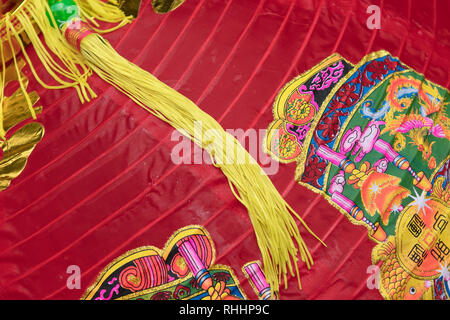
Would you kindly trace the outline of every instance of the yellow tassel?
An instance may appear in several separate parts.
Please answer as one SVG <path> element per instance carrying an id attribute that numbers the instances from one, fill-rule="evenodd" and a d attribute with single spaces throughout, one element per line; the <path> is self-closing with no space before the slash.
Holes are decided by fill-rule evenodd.
<path id="1" fill-rule="evenodd" d="M 80 9 L 81 18 L 85 21 L 88 22 L 93 30 L 98 33 L 102 33 L 111 32 L 120 28 L 132 21 L 132 17 L 127 17 L 119 8 L 115 1 L 104 2 L 99 0 L 75 0 L 75 1 Z M 117 24 L 113 27 L 108 29 L 100 29 L 99 24 L 95 21 L 98 20 L 110 23 L 114 23 Z"/>
<path id="2" fill-rule="evenodd" d="M 79 53 L 67 43 L 59 30 L 53 27 L 49 19 L 56 25 L 46 1 L 28 1 L 23 2 L 12 14 L 8 12 L 1 18 L 0 29 L 5 31 L 5 35 L 0 38 L 0 47 L 2 63 L 2 73 L 0 77 L 0 140 L 5 140 L 5 131 L 3 125 L 3 109 L 5 80 L 5 67 L 4 44 L 8 45 L 14 53 L 12 39 L 18 44 L 33 75 L 41 86 L 47 89 L 60 89 L 72 87 L 76 89 L 81 102 L 89 101 L 97 96 L 86 81 L 93 71 L 87 67 Z M 96 32 L 103 33 L 113 31 L 131 22 L 131 17 L 126 17 L 114 2 L 106 3 L 99 0 L 77 0 L 76 2 L 80 9 L 82 17 L 87 21 Z M 26 34 L 48 74 L 55 80 L 56 84 L 45 83 L 38 75 L 25 49 L 21 36 L 22 31 Z M 20 75 L 18 74 L 19 83 L 29 107 L 30 114 L 35 120 L 36 116 Z M 116 25 L 108 29 L 101 29 L 95 19 Z M 38 32 L 42 32 L 45 44 L 44 44 Z M 16 58 L 13 53 L 13 63 L 17 64 Z"/>
<path id="3" fill-rule="evenodd" d="M 96 34 L 91 34 L 83 39 L 81 43 L 81 52 L 87 63 L 99 76 L 127 95 L 139 105 L 147 111 L 173 126 L 200 146 L 209 152 L 215 166 L 221 169 L 229 181 L 231 189 L 235 196 L 248 210 L 254 229 L 258 245 L 261 251 L 265 274 L 270 285 L 275 295 L 278 290 L 282 276 L 287 286 L 286 277 L 288 272 L 294 276 L 294 267 L 298 278 L 297 254 L 300 250 L 301 259 L 306 263 L 308 268 L 313 264 L 313 260 L 301 236 L 297 226 L 291 214 L 293 214 L 314 237 L 323 243 L 306 225 L 299 215 L 287 204 L 258 164 L 234 137 L 225 132 L 218 122 L 198 107 L 189 99 L 163 83 L 149 73 L 120 56 L 105 39 Z M 195 125 L 198 120 L 201 125 L 200 134 L 195 132 Z"/>
<path id="4" fill-rule="evenodd" d="M 46 0 L 26 1 L 14 17 L 20 22 L 19 27 L 7 18 L 1 28 L 6 28 L 8 41 L 13 37 L 17 40 L 32 73 L 43 87 L 50 89 L 75 87 L 82 102 L 96 96 L 86 81 L 92 70 L 105 80 L 127 95 L 141 107 L 174 127 L 210 153 L 214 166 L 221 169 L 228 179 L 232 193 L 248 210 L 262 258 L 266 276 L 272 290 L 272 296 L 277 296 L 282 278 L 287 286 L 287 274 L 296 275 L 301 286 L 298 268 L 298 254 L 305 263 L 308 269 L 313 265 L 313 260 L 301 236 L 293 216 L 300 220 L 304 228 L 323 244 L 321 240 L 310 230 L 298 214 L 287 204 L 258 164 L 234 137 L 224 131 L 220 124 L 194 104 L 194 103 L 147 72 L 120 56 L 107 41 L 97 34 L 88 35 L 81 42 L 81 55 L 65 40 L 60 30 L 52 27 L 55 23 Z M 130 21 L 117 7 L 98 0 L 75 0 L 81 9 L 81 16 L 99 33 L 95 19 L 119 24 L 114 28 Z M 45 69 L 57 83 L 57 85 L 46 84 L 38 76 L 20 38 L 21 31 L 25 31 Z M 45 41 L 45 46 L 35 29 L 32 20 L 42 33 Z M 200 132 L 195 132 L 197 120 L 201 125 Z M 47 19 L 51 15 L 52 23 Z M 3 129 L 0 125 L 0 136 Z M 6 82 L 2 81 L 1 86 Z"/>
<path id="5" fill-rule="evenodd" d="M 11 52 L 13 53 L 12 55 L 13 61 L 17 75 L 18 82 L 22 92 L 24 94 L 25 100 L 29 109 L 33 119 L 36 119 L 35 109 L 34 111 L 33 105 L 29 96 L 27 93 L 25 85 L 20 71 L 17 63 L 17 59 L 14 53 L 14 47 L 11 39 L 11 35 L 9 31 L 11 27 L 10 15 L 6 14 L 5 18 L 7 29 L 7 41 L 10 47 Z"/>
<path id="6" fill-rule="evenodd" d="M 39 84 L 48 89 L 59 89 L 73 87 L 77 90 L 81 102 L 88 101 L 96 96 L 87 82 L 88 77 L 92 74 L 92 70 L 85 65 L 78 52 L 70 46 L 61 35 L 60 31 L 51 26 L 48 16 L 45 14 L 48 9 L 46 2 L 38 1 L 27 1 L 23 7 L 15 13 L 14 17 L 19 23 L 19 27 L 11 21 L 9 14 L 8 12 L 4 19 L 4 27 L 6 30 L 6 36 L 8 43 L 13 36 L 19 45 L 26 61 L 33 75 L 39 83 Z M 25 49 L 25 46 L 20 36 L 20 32 L 25 32 L 36 52 L 41 62 L 48 73 L 57 83 L 57 85 L 51 85 L 44 82 L 38 75 Z M 45 41 L 44 45 L 35 28 L 33 22 L 42 33 Z M 58 61 L 55 60 L 54 56 L 58 56 Z M 29 96 L 24 92 L 25 96 Z"/>

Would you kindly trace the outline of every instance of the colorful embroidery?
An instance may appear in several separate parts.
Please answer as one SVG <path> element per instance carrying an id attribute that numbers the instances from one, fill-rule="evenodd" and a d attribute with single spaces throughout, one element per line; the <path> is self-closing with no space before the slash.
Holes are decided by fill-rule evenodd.
<path id="1" fill-rule="evenodd" d="M 355 68 L 346 76 L 347 80 L 333 92 L 329 93 L 332 98 L 328 102 L 324 102 L 323 110 L 320 116 L 314 126 L 315 130 L 310 131 L 305 143 L 310 149 L 306 151 L 307 157 L 304 171 L 301 165 L 298 167 L 297 176 L 304 182 L 319 189 L 323 189 L 325 182 L 325 167 L 322 163 L 325 161 L 316 155 L 317 149 L 321 146 L 333 147 L 339 132 L 343 125 L 358 103 L 362 100 L 365 95 L 382 81 L 393 73 L 404 70 L 404 67 L 395 59 L 386 55 L 364 63 L 359 68 Z"/>
<path id="2" fill-rule="evenodd" d="M 274 106 L 274 115 L 275 121 L 270 124 L 266 141 L 266 150 L 277 159 L 282 162 L 291 162 L 297 160 L 300 155 L 302 146 L 307 134 L 311 127 L 314 117 L 320 112 L 319 107 L 332 89 L 336 84 L 350 69 L 351 65 L 338 55 L 333 55 L 305 74 L 292 80 L 282 89 L 276 99 Z"/>
<path id="3" fill-rule="evenodd" d="M 301 143 L 294 146 L 297 163 L 296 181 L 322 195 L 354 223 L 368 228 L 370 237 L 379 244 L 373 250 L 373 262 L 381 264 L 380 281 L 380 292 L 386 299 L 449 298 L 448 283 L 450 279 L 447 265 L 450 260 L 450 235 L 448 224 L 450 217 L 449 203 L 450 199 L 447 182 L 449 176 L 450 124 L 449 96 L 447 90 L 426 80 L 423 76 L 405 66 L 386 52 L 382 51 L 368 55 L 336 84 L 317 109 L 317 113 L 305 133 Z M 270 154 L 275 155 L 273 147 L 282 148 L 283 135 L 269 132 Z M 317 78 L 323 70 L 315 74 L 307 73 L 299 78 L 304 80 Z M 278 100 L 274 108 L 278 112 L 280 106 Z M 297 82 L 299 88 L 305 85 Z M 272 123 L 269 131 L 274 129 Z"/>
<path id="4" fill-rule="evenodd" d="M 213 243 L 207 231 L 202 226 L 188 226 L 177 231 L 168 241 L 163 251 L 153 247 L 141 247 L 126 253 L 107 266 L 93 286 L 88 289 L 83 298 L 87 300 L 108 300 L 115 299 L 138 300 L 236 300 L 247 299 L 232 269 L 227 266 L 214 264 L 215 256 L 215 251 Z M 269 294 L 265 291 L 264 298 L 270 298 L 270 289 L 261 270 L 253 268 L 257 272 L 251 280 L 267 284 Z"/>
<path id="5" fill-rule="evenodd" d="M 261 300 L 267 300 L 271 299 L 271 292 L 270 285 L 266 281 L 265 277 L 260 265 L 259 261 L 253 261 L 255 262 L 250 262 L 246 264 L 242 267 L 242 270 L 246 276 L 255 291 Z"/>

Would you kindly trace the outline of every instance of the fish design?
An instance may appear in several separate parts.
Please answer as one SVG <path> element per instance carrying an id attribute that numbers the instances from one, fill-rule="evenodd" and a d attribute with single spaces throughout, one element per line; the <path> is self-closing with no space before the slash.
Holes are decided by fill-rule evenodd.
<path id="1" fill-rule="evenodd" d="M 431 288 L 432 282 L 428 280 L 424 280 L 418 279 L 409 274 L 400 264 L 396 254 L 395 238 L 391 236 L 384 242 L 379 244 L 373 249 L 372 256 L 372 263 L 375 264 L 382 263 L 380 268 L 379 279 L 379 290 L 383 297 L 388 300 L 410 300 L 431 299 L 432 292 Z"/>

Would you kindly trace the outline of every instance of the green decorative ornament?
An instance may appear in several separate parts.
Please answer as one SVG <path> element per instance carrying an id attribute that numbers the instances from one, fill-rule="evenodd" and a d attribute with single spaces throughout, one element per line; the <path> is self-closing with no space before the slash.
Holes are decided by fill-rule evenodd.
<path id="1" fill-rule="evenodd" d="M 80 11 L 75 1 L 71 0 L 48 0 L 49 7 L 53 16 L 54 20 L 60 29 L 66 24 L 70 24 L 74 20 L 80 19 Z M 53 27 L 53 19 L 49 18 L 50 22 Z"/>

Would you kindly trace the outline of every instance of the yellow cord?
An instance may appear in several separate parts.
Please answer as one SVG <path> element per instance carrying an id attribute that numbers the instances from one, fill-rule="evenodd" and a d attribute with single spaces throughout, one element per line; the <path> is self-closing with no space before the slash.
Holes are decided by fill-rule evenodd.
<path id="1" fill-rule="evenodd" d="M 33 104 L 29 96 L 27 93 L 22 76 L 17 63 L 16 55 L 14 54 L 15 50 L 14 46 L 11 39 L 10 29 L 11 23 L 10 19 L 10 15 L 8 12 L 5 16 L 5 20 L 7 29 L 7 39 L 12 55 L 15 68 L 17 75 L 17 79 L 22 92 L 23 93 L 29 110 L 34 120 L 35 119 L 36 119 L 35 109 L 34 111 Z M 2 107 L 3 109 L 3 104 Z"/>
<path id="2" fill-rule="evenodd" d="M 225 132 L 218 122 L 198 107 L 190 100 L 165 84 L 149 73 L 120 56 L 105 39 L 95 33 L 83 39 L 81 46 L 81 52 L 87 63 L 99 76 L 127 95 L 139 105 L 154 115 L 178 129 L 190 138 L 198 145 L 208 151 L 213 159 L 213 164 L 221 169 L 229 181 L 231 190 L 236 197 L 248 210 L 250 219 L 253 225 L 258 245 L 261 251 L 265 274 L 272 289 L 276 292 L 283 278 L 286 285 L 287 273 L 299 277 L 297 258 L 298 252 L 308 268 L 312 266 L 313 260 L 302 238 L 291 213 L 295 215 L 305 227 L 316 239 L 320 240 L 307 226 L 298 214 L 287 204 L 258 164 L 234 137 Z M 194 131 L 196 120 L 201 123 L 201 135 Z M 302 284 L 298 278 L 300 289 Z"/>
<path id="3" fill-rule="evenodd" d="M 66 42 L 60 30 L 51 26 L 56 24 L 46 1 L 43 1 L 27 1 L 15 11 L 13 17 L 9 12 L 4 16 L 0 24 L 0 30 L 6 31 L 0 39 L 0 47 L 2 63 L 2 71 L 0 87 L 0 140 L 5 140 L 5 131 L 3 125 L 3 110 L 5 82 L 5 68 L 4 41 L 8 44 L 12 51 L 12 58 L 17 70 L 17 62 L 14 53 L 13 38 L 18 45 L 33 75 L 40 85 L 47 89 L 60 89 L 72 87 L 76 89 L 79 99 L 83 103 L 97 96 L 88 83 L 88 79 L 92 72 L 78 52 Z M 83 19 L 90 23 L 96 32 L 103 33 L 113 31 L 131 22 L 131 17 L 126 17 L 122 11 L 115 5 L 97 0 L 77 0 Z M 48 84 L 39 77 L 27 53 L 20 35 L 23 31 L 27 35 L 47 73 L 55 80 L 56 84 Z M 20 74 L 18 74 L 18 80 L 28 105 L 31 116 L 35 119 L 36 115 L 25 87 Z M 105 29 L 99 29 L 96 19 L 115 24 L 112 28 Z M 45 45 L 39 35 L 39 31 L 43 34 Z M 53 23 L 48 20 L 49 16 Z"/>
<path id="4" fill-rule="evenodd" d="M 247 208 L 261 254 L 267 279 L 272 289 L 273 297 L 277 296 L 279 287 L 283 279 L 287 287 L 287 274 L 296 275 L 301 289 L 298 267 L 298 254 L 309 269 L 313 264 L 313 260 L 301 236 L 293 216 L 299 219 L 304 228 L 320 241 L 301 218 L 285 201 L 258 164 L 234 137 L 223 130 L 219 123 L 198 107 L 193 102 L 165 84 L 149 73 L 120 56 L 105 39 L 95 33 L 85 37 L 81 43 L 81 55 L 67 43 L 60 31 L 53 27 L 47 17 L 52 17 L 46 0 L 27 1 L 15 14 L 14 24 L 8 16 L 0 28 L 6 28 L 6 37 L 12 49 L 12 36 L 17 41 L 33 75 L 44 88 L 55 89 L 74 87 L 83 103 L 96 96 L 87 81 L 93 70 L 102 78 L 117 88 L 150 113 L 168 123 L 210 153 L 214 165 L 222 170 L 229 182 L 232 193 Z M 103 31 L 111 31 L 131 21 L 117 7 L 98 0 L 76 0 L 81 10 L 82 18 L 87 21 L 98 31 L 96 19 L 118 24 L 112 28 Z M 22 30 L 26 33 L 45 69 L 57 84 L 51 86 L 40 79 L 26 51 L 20 36 Z M 2 56 L 3 70 L 1 87 L 5 86 L 3 43 L 0 48 Z M 28 95 L 24 90 L 31 113 L 35 118 L 35 112 L 30 103 Z M 201 131 L 196 134 L 195 125 L 198 120 L 201 124 Z M 41 31 L 45 44 L 38 35 L 35 26 Z M 19 72 L 18 77 L 22 90 L 25 89 Z M 4 133 L 4 129 L 0 124 L 0 137 Z M 0 121 L 4 117 L 0 110 Z M 4 98 L 2 89 L 0 101 Z M 17 71 L 17 62 L 14 56 Z M 54 26 L 55 21 L 51 18 Z"/>
<path id="5" fill-rule="evenodd" d="M 88 22 L 93 30 L 98 33 L 105 33 L 114 31 L 128 24 L 132 21 L 132 17 L 128 17 L 120 10 L 116 4 L 109 2 L 109 3 L 97 0 L 75 0 L 75 1 L 80 9 L 81 17 L 84 21 Z M 95 21 L 98 20 L 111 23 L 117 24 L 112 27 L 107 29 L 103 29 L 99 28 L 99 24 Z"/>
<path id="6" fill-rule="evenodd" d="M 63 38 L 59 30 L 52 27 L 47 17 L 46 13 L 49 9 L 45 1 L 28 1 L 21 11 L 17 12 L 14 17 L 20 23 L 20 29 L 8 19 L 4 19 L 7 33 L 7 38 L 14 37 L 21 48 L 24 57 L 33 75 L 36 79 L 44 88 L 51 89 L 59 89 L 73 87 L 77 90 L 79 97 L 82 102 L 87 101 L 96 96 L 88 84 L 87 79 L 92 73 L 91 69 L 84 64 L 81 57 L 77 53 Z M 24 31 L 31 42 L 40 60 L 47 72 L 59 84 L 55 85 L 50 85 L 44 82 L 38 75 L 26 51 L 25 46 L 20 37 L 20 31 Z M 45 46 L 42 42 L 32 22 L 32 20 L 42 32 L 45 40 Z M 59 62 L 55 60 L 54 56 L 58 57 Z"/>

